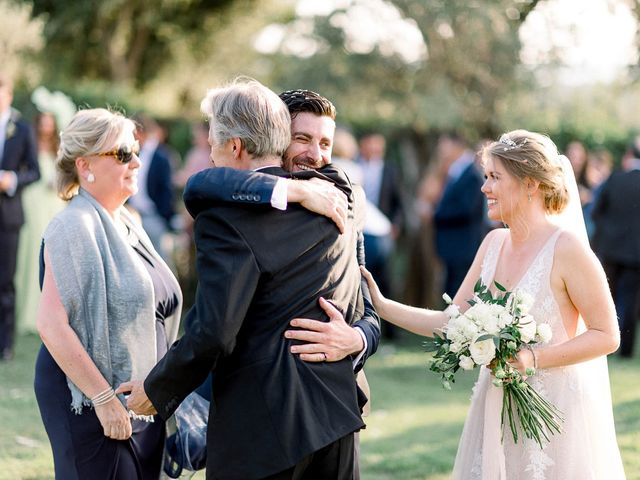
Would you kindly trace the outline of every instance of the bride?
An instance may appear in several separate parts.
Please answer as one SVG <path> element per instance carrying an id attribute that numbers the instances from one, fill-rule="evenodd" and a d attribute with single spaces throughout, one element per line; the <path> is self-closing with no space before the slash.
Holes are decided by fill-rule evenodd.
<path id="1" fill-rule="evenodd" d="M 488 233 L 453 302 L 463 311 L 468 307 L 467 301 L 473 297 L 473 286 L 479 278 L 495 292 L 494 281 L 512 291 L 517 289 L 525 291 L 535 298 L 531 313 L 535 318 L 551 324 L 553 336 L 549 344 L 521 350 L 511 363 L 524 374 L 527 368 L 536 367 L 536 374 L 527 379 L 537 392 L 560 409 L 564 418 L 562 433 L 553 435 L 542 449 L 533 441 L 523 438 L 516 445 L 508 432 L 501 441 L 502 388 L 493 386 L 488 368 L 481 367 L 455 460 L 453 478 L 463 480 L 504 480 L 625 479 L 615 435 L 606 356 L 618 348 L 619 336 L 615 310 L 603 270 L 588 244 L 579 202 L 576 181 L 566 158 L 559 156 L 556 147 L 548 137 L 523 130 L 516 130 L 506 134 L 482 150 L 486 180 L 481 189 L 487 198 L 489 217 L 508 226 Z M 430 336 L 447 322 L 445 313 L 407 306 L 382 297 L 370 273 L 363 269 L 363 273 L 369 282 L 374 305 L 381 317 L 414 333 Z"/>

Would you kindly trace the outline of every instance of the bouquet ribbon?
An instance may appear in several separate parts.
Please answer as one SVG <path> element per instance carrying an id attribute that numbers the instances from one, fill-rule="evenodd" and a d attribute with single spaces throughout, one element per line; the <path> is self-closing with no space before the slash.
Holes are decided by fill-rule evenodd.
<path id="1" fill-rule="evenodd" d="M 502 441 L 501 414 L 503 399 L 503 388 L 495 386 L 489 382 L 487 394 L 485 398 L 484 417 L 483 445 L 482 452 L 482 478 L 489 480 L 506 480 L 506 466 L 505 455 Z M 485 372 L 490 375 L 489 371 Z"/>

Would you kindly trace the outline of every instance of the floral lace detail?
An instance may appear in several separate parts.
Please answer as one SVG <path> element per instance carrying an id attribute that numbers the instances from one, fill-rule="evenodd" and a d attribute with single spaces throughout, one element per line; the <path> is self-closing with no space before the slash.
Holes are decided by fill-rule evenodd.
<path id="1" fill-rule="evenodd" d="M 528 451 L 529 463 L 525 469 L 525 472 L 531 472 L 531 480 L 545 480 L 546 478 L 545 471 L 556 463 L 545 453 L 546 445 L 544 449 L 540 449 L 535 442 L 527 442 L 526 450 Z"/>

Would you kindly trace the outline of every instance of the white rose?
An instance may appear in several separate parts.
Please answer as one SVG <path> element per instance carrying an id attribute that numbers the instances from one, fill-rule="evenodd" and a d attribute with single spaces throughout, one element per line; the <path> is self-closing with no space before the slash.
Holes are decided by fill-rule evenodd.
<path id="1" fill-rule="evenodd" d="M 459 358 L 459 363 L 460 367 L 464 370 L 472 370 L 475 366 L 475 364 L 472 358 L 468 356 L 462 355 Z"/>
<path id="2" fill-rule="evenodd" d="M 454 353 L 457 353 L 462 350 L 462 344 L 457 342 L 454 342 L 450 344 L 450 351 Z"/>
<path id="3" fill-rule="evenodd" d="M 474 362 L 479 365 L 488 365 L 495 356 L 495 345 L 492 338 L 486 339 L 486 340 L 473 342 L 469 347 L 469 350 Z"/>
<path id="4" fill-rule="evenodd" d="M 552 331 L 550 325 L 546 323 L 542 323 L 537 326 L 537 334 L 539 338 L 542 343 L 546 343 L 550 341 L 552 337 Z"/>
<path id="5" fill-rule="evenodd" d="M 486 318 L 485 317 L 483 326 L 485 331 L 490 334 L 495 335 L 499 333 L 500 329 L 498 322 L 498 317 L 492 316 Z"/>
<path id="6" fill-rule="evenodd" d="M 534 340 L 536 333 L 536 324 L 532 316 L 526 315 L 520 319 L 518 326 L 520 333 L 522 342 L 529 343 Z"/>
<path id="7" fill-rule="evenodd" d="M 479 333 L 479 329 L 477 325 L 473 321 L 469 319 L 464 316 L 460 316 L 460 327 L 463 334 L 468 341 L 469 341 L 477 337 Z"/>
<path id="8" fill-rule="evenodd" d="M 498 324 L 499 328 L 503 328 L 508 325 L 511 325 L 513 322 L 513 316 L 506 311 L 503 311 L 498 317 Z"/>
<path id="9" fill-rule="evenodd" d="M 534 298 L 531 295 L 524 291 L 518 290 L 515 294 L 515 298 L 516 306 L 519 310 L 522 315 L 527 315 L 532 307 L 534 302 Z"/>

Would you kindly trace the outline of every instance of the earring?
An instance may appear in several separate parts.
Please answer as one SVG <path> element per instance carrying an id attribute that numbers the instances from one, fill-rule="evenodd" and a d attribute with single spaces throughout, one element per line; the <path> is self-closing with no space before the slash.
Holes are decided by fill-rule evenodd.
<path id="1" fill-rule="evenodd" d="M 531 194 L 528 194 L 528 200 L 530 204 L 532 200 Z"/>
<path id="2" fill-rule="evenodd" d="M 95 182 L 95 178 L 94 174 L 90 172 L 87 176 L 87 180 L 89 183 L 93 183 Z"/>

